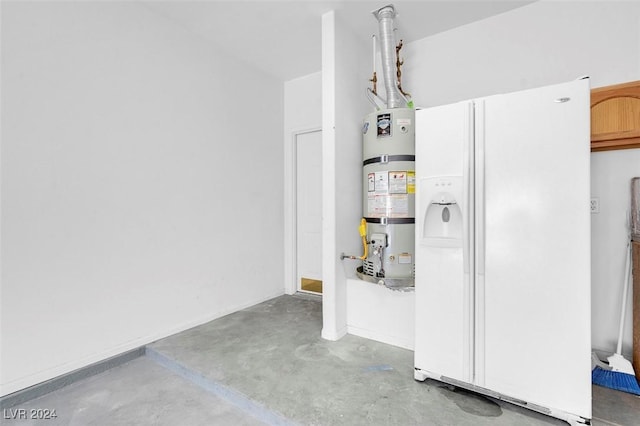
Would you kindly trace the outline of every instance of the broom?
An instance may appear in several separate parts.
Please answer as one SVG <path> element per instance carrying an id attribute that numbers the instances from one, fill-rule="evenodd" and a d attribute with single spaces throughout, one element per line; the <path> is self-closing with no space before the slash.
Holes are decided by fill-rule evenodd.
<path id="1" fill-rule="evenodd" d="M 597 385 L 638 395 L 640 395 L 640 387 L 636 379 L 634 370 L 632 364 L 621 355 L 623 332 L 628 289 L 629 285 L 630 265 L 630 245 L 628 242 L 626 258 L 625 275 L 619 332 L 616 353 L 606 359 L 608 359 L 610 369 L 606 369 L 601 367 L 596 364 L 592 371 L 592 383 Z"/>

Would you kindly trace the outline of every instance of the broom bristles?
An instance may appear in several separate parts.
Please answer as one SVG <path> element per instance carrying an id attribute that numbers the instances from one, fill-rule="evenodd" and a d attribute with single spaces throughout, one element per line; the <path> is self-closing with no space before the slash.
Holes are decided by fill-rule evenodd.
<path id="1" fill-rule="evenodd" d="M 613 389 L 622 391 L 637 395 L 640 395 L 640 386 L 634 375 L 632 375 L 616 371 L 606 370 L 596 366 L 592 371 L 592 383 L 601 386 L 607 387 Z"/>

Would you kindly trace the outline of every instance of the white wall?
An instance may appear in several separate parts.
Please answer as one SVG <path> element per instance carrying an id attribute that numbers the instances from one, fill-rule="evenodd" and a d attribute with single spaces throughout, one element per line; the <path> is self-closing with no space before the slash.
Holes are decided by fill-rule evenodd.
<path id="1" fill-rule="evenodd" d="M 22 3 L 2 2 L 2 210 L 1 391 L 3 395 L 283 293 L 283 228 L 282 83 L 244 66 L 133 2 Z"/>
<path id="2" fill-rule="evenodd" d="M 639 79 L 640 57 L 640 23 L 638 2 L 584 1 L 559 2 L 551 1 L 540 1 L 502 14 L 407 44 L 403 50 L 406 59 L 403 71 L 403 81 L 410 90 L 418 106 L 439 105 L 481 96 L 530 88 L 571 80 L 584 75 L 590 75 L 592 87 L 596 87 Z"/>
<path id="3" fill-rule="evenodd" d="M 347 280 L 347 332 L 351 334 L 411 350 L 415 348 L 415 291 L 401 291 L 393 290 L 382 285 L 373 284 L 356 278 Z"/>
<path id="4" fill-rule="evenodd" d="M 323 39 L 322 81 L 323 105 L 323 329 L 322 334 L 324 338 L 336 340 L 346 333 L 347 317 L 347 305 L 346 282 L 349 270 L 358 266 L 339 259 L 341 253 L 353 254 L 361 251 L 358 229 L 362 213 L 362 166 L 362 118 L 371 109 L 364 95 L 371 68 L 369 55 L 370 51 L 351 30 L 348 21 L 341 18 L 340 10 L 324 14 L 322 23 Z"/>
<path id="5" fill-rule="evenodd" d="M 530 5 L 484 20 L 407 44 L 404 50 L 403 86 L 412 94 L 417 106 L 433 106 L 486 95 L 513 91 L 567 81 L 583 75 L 590 75 L 592 88 L 640 79 L 640 4 L 636 2 L 537 2 Z M 595 349 L 613 351 L 617 337 L 624 259 L 624 206 L 628 201 L 628 182 L 631 177 L 640 175 L 640 148 L 609 153 L 592 153 L 592 195 L 601 198 L 601 214 L 592 216 L 592 345 Z M 631 326 L 625 334 L 625 352 L 629 354 L 631 342 Z"/>
<path id="6" fill-rule="evenodd" d="M 300 131 L 320 128 L 322 122 L 321 118 L 322 110 L 322 73 L 319 71 L 314 73 L 284 82 L 284 118 L 285 140 L 288 140 L 290 135 L 286 134 L 294 131 Z"/>
<path id="7" fill-rule="evenodd" d="M 297 287 L 295 242 L 296 234 L 294 193 L 295 167 L 294 135 L 298 132 L 320 129 L 322 125 L 322 76 L 321 71 L 284 82 L 284 274 L 286 293 L 291 294 L 296 292 Z"/>
<path id="8" fill-rule="evenodd" d="M 630 204 L 630 181 L 632 177 L 640 176 L 640 149 L 598 152 L 591 155 L 591 196 L 599 198 L 600 212 L 591 216 L 592 244 L 592 323 L 593 347 L 602 352 L 611 352 L 615 350 L 617 343 L 625 265 L 628 237 L 627 220 Z M 623 352 L 627 358 L 631 360 L 632 338 L 632 298 L 628 297 L 623 344 Z"/>

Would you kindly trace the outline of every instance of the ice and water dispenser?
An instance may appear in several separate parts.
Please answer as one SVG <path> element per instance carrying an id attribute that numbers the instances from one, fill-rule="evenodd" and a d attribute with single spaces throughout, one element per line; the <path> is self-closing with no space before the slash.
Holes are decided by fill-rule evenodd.
<path id="1" fill-rule="evenodd" d="M 419 237 L 419 244 L 434 247 L 462 247 L 463 231 L 462 203 L 463 197 L 463 181 L 461 176 L 442 176 L 438 177 L 424 178 L 420 180 L 420 201 L 421 209 L 419 221 L 420 230 Z"/>

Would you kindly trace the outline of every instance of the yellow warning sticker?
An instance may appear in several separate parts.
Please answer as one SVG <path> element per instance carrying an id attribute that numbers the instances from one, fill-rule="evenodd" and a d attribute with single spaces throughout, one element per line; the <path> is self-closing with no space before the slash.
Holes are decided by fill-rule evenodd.
<path id="1" fill-rule="evenodd" d="M 410 194 L 415 194 L 415 171 L 407 171 L 407 193 Z"/>

